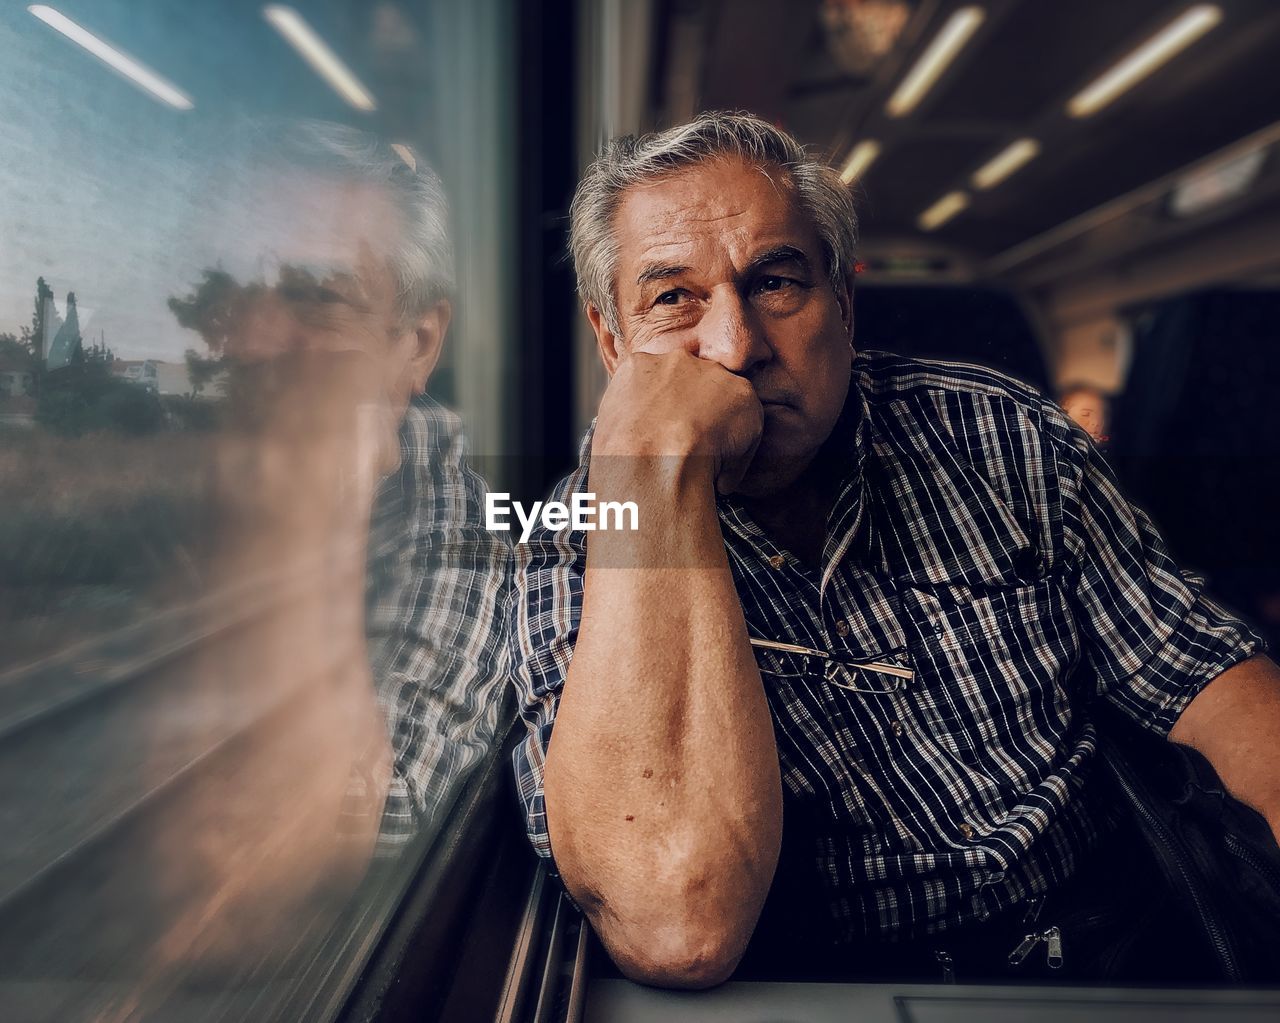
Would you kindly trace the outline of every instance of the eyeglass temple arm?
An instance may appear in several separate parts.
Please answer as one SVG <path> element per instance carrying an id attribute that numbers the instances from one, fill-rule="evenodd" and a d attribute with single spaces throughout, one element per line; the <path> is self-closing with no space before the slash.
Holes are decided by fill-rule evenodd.
<path id="1" fill-rule="evenodd" d="M 868 672 L 886 675 L 907 680 L 914 680 L 914 671 L 897 665 L 877 661 L 865 662 L 843 661 L 826 651 L 795 644 L 749 637 L 750 646 L 758 648 L 816 657 Z"/>

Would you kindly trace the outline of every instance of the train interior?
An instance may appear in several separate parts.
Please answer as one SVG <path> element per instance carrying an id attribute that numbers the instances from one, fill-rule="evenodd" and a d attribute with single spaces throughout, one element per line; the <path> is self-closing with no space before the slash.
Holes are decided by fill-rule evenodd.
<path id="1" fill-rule="evenodd" d="M 464 424 L 473 465 L 491 488 L 535 500 L 569 469 L 606 383 L 566 259 L 569 202 L 580 173 L 604 138 L 677 124 L 706 109 L 748 110 L 784 128 L 842 172 L 860 211 L 855 343 L 859 348 L 988 365 L 1062 398 L 1085 390 L 1101 403 L 1106 453 L 1132 499 L 1150 513 L 1178 557 L 1275 644 L 1280 632 L 1280 134 L 1280 7 L 1269 0 L 1079 0 L 296 0 L 294 4 L 72 1 L 8 7 L 1 16 L 0 394 L 0 996 L 5 1020 L 485 1020 L 538 1023 L 614 1020 L 867 1020 L 1276 1019 L 1280 994 L 1229 987 L 1160 990 L 792 984 L 760 976 L 705 993 L 655 991 L 622 979 L 572 901 L 527 844 L 509 765 L 525 726 L 500 690 L 494 735 L 440 791 L 431 823 L 381 858 L 317 831 L 351 795 L 326 758 L 342 715 L 304 687 L 263 682 L 267 666 L 307 661 L 318 677 L 360 659 L 361 588 L 318 524 L 291 510 L 325 481 L 281 470 L 291 448 L 254 441 L 318 428 L 318 398 L 343 389 L 317 370 L 308 389 L 258 365 L 258 391 L 227 367 L 235 316 L 261 274 L 281 275 L 303 239 L 291 182 L 275 177 L 264 191 L 252 158 L 262 130 L 304 118 L 354 127 L 391 143 L 405 164 L 432 166 L 448 194 L 457 266 L 452 321 L 427 391 Z M 350 591 L 338 609 L 315 596 Z"/>

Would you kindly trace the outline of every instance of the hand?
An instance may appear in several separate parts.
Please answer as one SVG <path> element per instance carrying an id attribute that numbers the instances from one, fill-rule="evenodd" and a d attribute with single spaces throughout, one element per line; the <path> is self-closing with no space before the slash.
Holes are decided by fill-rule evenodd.
<path id="1" fill-rule="evenodd" d="M 592 453 L 636 457 L 701 456 L 710 458 L 717 491 L 731 494 L 745 474 L 759 444 L 764 422 L 763 408 L 750 382 L 717 364 L 682 351 L 659 354 L 633 353 L 619 364 L 601 403 Z"/>

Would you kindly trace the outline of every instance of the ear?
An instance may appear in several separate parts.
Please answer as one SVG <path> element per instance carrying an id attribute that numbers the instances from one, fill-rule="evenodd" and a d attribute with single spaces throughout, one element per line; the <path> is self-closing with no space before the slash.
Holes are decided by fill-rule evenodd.
<path id="1" fill-rule="evenodd" d="M 425 392 L 427 382 L 438 362 L 451 318 L 451 305 L 448 300 L 442 299 L 421 316 L 414 328 L 415 347 L 408 364 L 408 373 L 414 395 Z"/>
<path id="2" fill-rule="evenodd" d="M 851 345 L 854 343 L 854 287 L 852 275 L 846 275 L 840 286 L 835 289 L 837 302 L 840 309 L 842 320 Z"/>
<path id="3" fill-rule="evenodd" d="M 585 312 L 596 338 L 599 353 L 607 373 L 612 376 L 624 353 L 622 340 L 610 330 L 601 312 L 589 303 L 585 308 Z"/>

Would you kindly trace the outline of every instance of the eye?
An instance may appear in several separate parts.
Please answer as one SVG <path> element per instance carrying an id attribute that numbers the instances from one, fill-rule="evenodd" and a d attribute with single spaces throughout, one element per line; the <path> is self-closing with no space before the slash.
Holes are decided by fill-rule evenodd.
<path id="1" fill-rule="evenodd" d="M 777 275 L 766 275 L 757 282 L 756 291 L 765 293 L 781 291 L 794 284 L 795 282 L 788 278 Z"/>
<path id="2" fill-rule="evenodd" d="M 657 296 L 654 303 L 656 305 L 675 305 L 679 303 L 683 294 L 683 289 L 673 289 L 664 292 Z"/>

